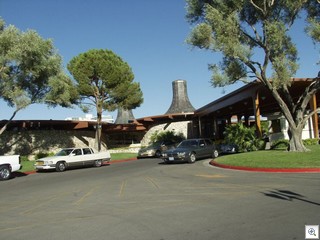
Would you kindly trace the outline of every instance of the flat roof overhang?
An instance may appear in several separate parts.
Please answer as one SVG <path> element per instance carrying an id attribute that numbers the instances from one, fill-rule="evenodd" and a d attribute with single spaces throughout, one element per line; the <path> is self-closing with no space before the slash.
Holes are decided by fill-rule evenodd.
<path id="1" fill-rule="evenodd" d="M 281 109 L 269 90 L 261 83 L 257 81 L 254 81 L 204 106 L 200 108 L 195 111 L 195 116 L 200 117 L 208 116 L 209 115 L 213 115 L 218 118 L 229 117 L 235 115 L 242 115 L 250 116 L 254 115 L 254 101 L 257 96 L 259 97 L 259 108 L 261 115 L 268 114 L 281 111 Z M 305 89 L 315 79 L 305 78 L 292 78 L 292 84 L 289 90 L 294 99 L 297 99 L 297 96 L 300 96 Z M 319 105 L 320 97 L 318 91 L 317 96 L 317 104 Z"/>
<path id="2" fill-rule="evenodd" d="M 145 126 L 148 126 L 156 124 L 161 124 L 171 122 L 188 121 L 192 120 L 193 116 L 194 116 L 194 112 L 188 112 L 184 113 L 180 113 L 168 114 L 152 116 L 145 117 L 136 119 L 136 122 L 141 124 Z"/>
<path id="3" fill-rule="evenodd" d="M 36 129 L 48 130 L 52 129 L 63 130 L 91 130 L 96 128 L 97 123 L 94 121 L 86 121 L 64 120 L 12 120 L 9 126 L 9 129 L 16 129 L 14 128 L 23 129 L 31 129 L 38 130 Z M 103 122 L 101 124 L 102 131 L 111 132 L 118 132 L 127 131 L 125 132 L 134 131 L 146 131 L 145 127 L 141 123 L 119 124 L 115 124 Z M 0 127 L 3 127 L 9 120 L 2 120 L 0 123 Z"/>

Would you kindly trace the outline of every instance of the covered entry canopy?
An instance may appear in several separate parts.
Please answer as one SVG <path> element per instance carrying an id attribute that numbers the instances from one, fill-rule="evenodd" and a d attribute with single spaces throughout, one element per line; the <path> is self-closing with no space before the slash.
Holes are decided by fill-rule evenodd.
<path id="1" fill-rule="evenodd" d="M 213 137 L 207 132 L 215 132 L 214 126 L 211 126 L 214 120 L 223 119 L 230 121 L 232 116 L 237 116 L 238 118 L 244 117 L 248 119 L 251 116 L 255 116 L 255 120 L 258 131 L 261 133 L 260 122 L 260 116 L 282 111 L 268 89 L 260 82 L 255 81 L 248 84 L 231 93 L 208 104 L 195 111 L 195 115 L 198 119 L 199 131 L 199 136 L 207 135 L 207 137 Z M 291 95 L 296 100 L 300 95 L 311 82 L 316 79 L 304 78 L 293 78 L 291 87 L 290 88 Z M 319 92 L 311 98 L 310 109 L 316 109 L 319 104 L 320 97 Z M 318 136 L 318 118 L 317 116 L 313 118 L 313 128 L 316 136 Z"/>

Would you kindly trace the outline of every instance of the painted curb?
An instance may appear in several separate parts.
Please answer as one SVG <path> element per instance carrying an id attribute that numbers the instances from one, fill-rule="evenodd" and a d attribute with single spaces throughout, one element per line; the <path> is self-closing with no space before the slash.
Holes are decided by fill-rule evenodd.
<path id="1" fill-rule="evenodd" d="M 130 159 L 116 160 L 108 162 L 106 165 L 110 164 L 114 164 L 119 163 L 132 161 L 139 160 L 136 158 L 130 158 Z"/>
<path id="2" fill-rule="evenodd" d="M 210 161 L 210 164 L 216 167 L 228 169 L 237 170 L 247 171 L 260 172 L 265 172 L 284 173 L 320 173 L 320 168 L 258 168 L 248 167 L 234 166 L 217 163 L 213 161 Z"/>

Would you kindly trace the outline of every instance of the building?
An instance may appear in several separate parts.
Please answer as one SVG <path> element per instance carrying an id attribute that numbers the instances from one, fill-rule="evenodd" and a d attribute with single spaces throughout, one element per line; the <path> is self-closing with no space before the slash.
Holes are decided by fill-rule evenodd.
<path id="1" fill-rule="evenodd" d="M 165 114 L 154 116 L 150 116 L 119 123 L 113 122 L 111 118 L 106 117 L 101 125 L 105 146 L 113 147 L 114 146 L 137 143 L 147 144 L 149 136 L 155 131 L 172 130 L 182 132 L 187 138 L 200 137 L 204 137 L 214 139 L 223 139 L 223 133 L 226 125 L 237 122 L 243 122 L 249 126 L 256 126 L 257 132 L 261 134 L 261 120 L 269 120 L 270 140 L 273 141 L 280 138 L 288 138 L 287 130 L 288 126 L 283 116 L 277 103 L 271 94 L 264 85 L 256 81 L 248 84 L 198 109 L 194 109 L 188 99 L 186 88 L 186 84 L 184 80 L 177 80 L 173 82 L 173 98 L 172 103 L 169 109 Z M 27 133 L 31 131 L 43 131 L 43 136 L 36 139 L 28 135 L 23 136 L 23 140 L 29 138 L 31 143 L 24 141 L 25 145 L 28 146 L 29 151 L 40 150 L 39 142 L 50 142 L 50 138 L 57 134 L 69 139 L 69 145 L 76 144 L 81 144 L 94 146 L 96 122 L 92 115 L 86 115 L 85 119 L 70 119 L 62 121 L 50 120 L 26 120 L 12 121 L 8 128 L 8 132 L 16 136 Z M 319 138 L 319 115 L 315 114 L 308 122 L 305 127 L 303 134 L 303 138 Z M 310 79 L 294 78 L 290 90 L 293 96 L 299 96 L 305 88 L 309 86 L 314 79 Z M 309 111 L 314 111 L 320 104 L 320 92 L 317 92 L 312 98 L 308 107 Z M 16 138 L 11 141 L 4 139 L 1 146 L 6 146 L 6 150 L 2 150 L 2 154 L 14 150 L 14 148 L 7 147 L 20 141 Z M 0 123 L 1 128 L 7 121 L 3 119 Z M 82 138 L 80 134 L 88 136 L 87 139 Z M 176 86 L 182 86 L 182 89 L 175 89 Z M 44 149 L 52 148 L 45 145 Z M 183 94 L 183 96 L 178 96 L 175 94 Z M 57 137 L 58 140 L 64 137 Z M 31 142 L 39 141 L 36 144 Z M 56 146 L 60 145 L 56 142 Z"/>

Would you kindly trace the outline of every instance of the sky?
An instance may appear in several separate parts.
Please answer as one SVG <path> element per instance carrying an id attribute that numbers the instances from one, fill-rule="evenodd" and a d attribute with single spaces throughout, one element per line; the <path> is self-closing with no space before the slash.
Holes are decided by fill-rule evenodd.
<path id="1" fill-rule="evenodd" d="M 193 48 L 185 42 L 190 32 L 192 27 L 186 20 L 185 0 L 89 0 L 0 0 L 0 15 L 8 25 L 12 24 L 22 31 L 32 29 L 39 33 L 44 39 L 52 39 L 55 47 L 63 59 L 63 65 L 67 74 L 66 66 L 72 58 L 91 49 L 109 49 L 119 56 L 130 65 L 135 76 L 135 81 L 139 82 L 143 93 L 144 101 L 142 105 L 132 111 L 135 118 L 139 118 L 164 114 L 169 109 L 172 99 L 172 81 L 180 79 L 186 80 L 188 96 L 192 105 L 197 109 L 239 88 L 243 84 L 237 84 L 222 88 L 213 88 L 210 83 L 211 73 L 208 69 L 208 64 L 218 63 L 221 59 L 221 54 Z M 305 26 L 302 20 L 291 31 L 292 37 L 297 45 L 300 59 L 300 67 L 295 77 L 315 77 L 320 69 L 316 63 L 320 61 L 319 50 L 303 32 Z M 59 107 L 50 108 L 42 104 L 35 104 L 17 113 L 15 120 L 62 120 L 68 117 L 84 117 L 85 113 L 78 107 L 71 109 Z M 10 118 L 14 110 L 0 99 L 0 120 Z M 103 113 L 116 119 L 117 111 Z M 94 109 L 91 114 L 96 115 Z"/>

